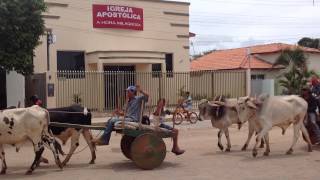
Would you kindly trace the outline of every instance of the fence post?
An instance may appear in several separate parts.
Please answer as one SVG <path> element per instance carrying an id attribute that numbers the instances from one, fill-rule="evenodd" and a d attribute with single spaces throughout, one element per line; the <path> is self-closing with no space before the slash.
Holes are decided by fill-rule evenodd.
<path id="1" fill-rule="evenodd" d="M 250 96 L 251 94 L 251 70 L 249 67 L 246 71 L 246 96 Z"/>
<path id="2" fill-rule="evenodd" d="M 214 82 L 214 73 L 216 72 L 212 71 L 211 72 L 211 87 L 212 85 L 211 90 L 212 88 L 211 92 L 212 94 L 211 95 L 212 97 L 210 98 L 214 98 L 215 94 L 214 89 L 215 80 Z"/>
<path id="3" fill-rule="evenodd" d="M 164 76 L 160 75 L 159 78 L 159 94 L 158 98 L 159 100 L 162 96 L 162 77 Z M 162 74 L 162 73 L 161 72 L 161 74 Z"/>

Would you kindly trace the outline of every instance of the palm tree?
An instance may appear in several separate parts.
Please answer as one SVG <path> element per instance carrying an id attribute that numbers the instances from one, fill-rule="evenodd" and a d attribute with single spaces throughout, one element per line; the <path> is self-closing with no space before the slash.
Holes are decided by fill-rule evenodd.
<path id="1" fill-rule="evenodd" d="M 279 82 L 282 87 L 286 88 L 289 94 L 300 94 L 301 89 L 307 84 L 308 80 L 311 76 L 315 74 L 315 72 L 311 71 L 308 70 L 307 65 L 307 58 L 304 53 L 301 49 L 297 48 L 297 49 L 290 50 L 292 49 L 287 49 L 283 50 L 279 57 L 277 59 L 273 66 L 280 65 L 285 67 L 285 71 L 281 74 Z"/>
<path id="2" fill-rule="evenodd" d="M 307 84 L 309 78 L 310 78 L 315 74 L 317 74 L 313 71 L 305 71 L 302 73 L 297 70 L 298 69 L 293 68 L 287 72 L 283 74 L 282 79 L 279 80 L 279 84 L 283 87 L 287 89 L 288 94 L 299 94 L 301 93 L 301 89 Z"/>
<path id="3" fill-rule="evenodd" d="M 273 66 L 280 65 L 284 66 L 287 70 L 290 69 L 291 69 L 291 66 L 296 66 L 292 68 L 295 68 L 297 68 L 303 71 L 307 70 L 307 58 L 305 55 L 303 50 L 299 48 L 293 49 L 295 50 L 287 49 L 283 50 L 279 57 L 277 59 Z"/>

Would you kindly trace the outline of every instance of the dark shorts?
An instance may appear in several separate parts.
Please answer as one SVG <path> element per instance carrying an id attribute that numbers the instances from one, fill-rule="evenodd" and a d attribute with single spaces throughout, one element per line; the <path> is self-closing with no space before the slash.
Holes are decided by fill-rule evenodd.
<path id="1" fill-rule="evenodd" d="M 172 129 L 174 128 L 166 124 L 162 123 L 161 123 L 159 127 L 170 130 L 174 130 Z"/>

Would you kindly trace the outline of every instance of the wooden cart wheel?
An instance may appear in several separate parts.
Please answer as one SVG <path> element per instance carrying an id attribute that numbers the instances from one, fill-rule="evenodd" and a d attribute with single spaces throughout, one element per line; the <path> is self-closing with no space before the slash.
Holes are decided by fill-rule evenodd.
<path id="1" fill-rule="evenodd" d="M 166 146 L 162 138 L 150 133 L 146 133 L 136 137 L 131 146 L 131 156 L 133 161 L 138 167 L 142 169 L 149 170 L 153 169 L 161 165 L 166 155 Z"/>
<path id="2" fill-rule="evenodd" d="M 125 157 L 126 157 L 131 160 L 131 145 L 135 138 L 135 137 L 130 136 L 126 135 L 124 135 L 123 137 L 122 135 L 121 144 L 121 150 Z"/>

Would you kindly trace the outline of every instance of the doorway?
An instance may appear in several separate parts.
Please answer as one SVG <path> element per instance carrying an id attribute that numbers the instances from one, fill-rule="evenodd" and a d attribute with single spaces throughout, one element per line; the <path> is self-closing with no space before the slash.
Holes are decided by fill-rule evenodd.
<path id="1" fill-rule="evenodd" d="M 126 96 L 125 91 L 126 88 L 131 85 L 135 85 L 135 66 L 131 65 L 132 66 L 104 66 L 105 76 L 105 104 L 106 110 L 112 110 L 118 107 L 122 108 L 123 104 L 124 106 Z"/>
<path id="2" fill-rule="evenodd" d="M 6 85 L 6 72 L 0 69 L 0 110 L 7 108 L 7 100 Z"/>

